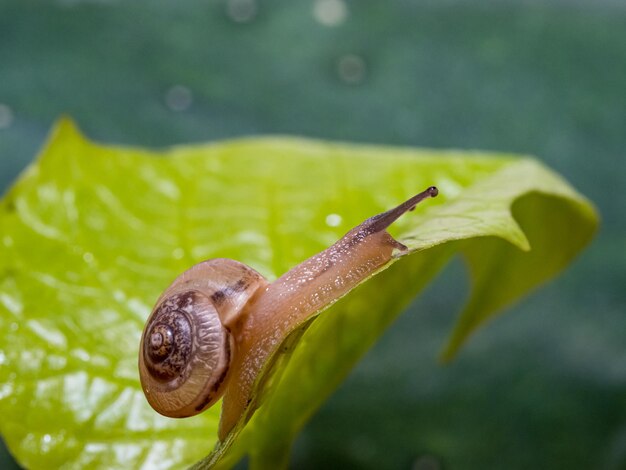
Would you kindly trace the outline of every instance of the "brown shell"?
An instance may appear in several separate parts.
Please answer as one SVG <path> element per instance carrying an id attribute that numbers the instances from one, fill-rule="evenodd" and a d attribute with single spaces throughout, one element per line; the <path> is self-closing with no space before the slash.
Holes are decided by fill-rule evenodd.
<path id="1" fill-rule="evenodd" d="M 224 392 L 234 345 L 230 330 L 237 319 L 243 312 L 248 301 L 258 288 L 267 284 L 261 275 L 241 263 L 226 259 L 212 259 L 196 265 L 178 277 L 160 298 L 147 321 L 140 345 L 139 368 L 142 387 L 148 401 L 157 412 L 170 417 L 185 417 L 195 415 L 213 404 Z"/>

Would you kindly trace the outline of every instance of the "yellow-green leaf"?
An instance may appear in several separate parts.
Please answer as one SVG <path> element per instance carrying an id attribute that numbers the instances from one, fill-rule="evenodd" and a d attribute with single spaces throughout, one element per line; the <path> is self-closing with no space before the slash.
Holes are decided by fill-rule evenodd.
<path id="1" fill-rule="evenodd" d="M 82 137 L 68 120 L 61 120 L 42 153 L 4 197 L 0 208 L 0 432 L 21 465 L 34 468 L 94 466 L 103 468 L 128 467 L 166 468 L 193 464 L 209 454 L 216 443 L 219 405 L 199 416 L 183 420 L 166 419 L 150 409 L 140 389 L 136 362 L 141 330 L 156 298 L 176 275 L 200 260 L 226 256 L 243 262 L 272 279 L 327 246 L 365 218 L 393 206 L 430 185 L 438 185 L 441 196 L 422 204 L 395 224 L 390 232 L 409 247 L 411 252 L 363 284 L 292 335 L 260 378 L 262 406 L 199 466 L 227 467 L 247 453 L 257 468 L 286 463 L 292 437 L 390 323 L 450 258 L 457 253 L 467 258 L 473 291 L 443 353 L 448 360 L 473 330 L 539 284 L 556 275 L 590 241 L 598 222 L 593 206 L 556 174 L 533 159 L 502 155 L 350 145 L 291 138 L 242 139 L 210 145 L 180 147 L 161 152 L 95 145 Z"/>

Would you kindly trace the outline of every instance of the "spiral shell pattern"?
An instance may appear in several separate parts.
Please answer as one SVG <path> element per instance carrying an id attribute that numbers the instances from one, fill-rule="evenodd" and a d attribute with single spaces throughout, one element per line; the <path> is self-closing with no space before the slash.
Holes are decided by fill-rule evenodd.
<path id="1" fill-rule="evenodd" d="M 219 398 L 224 380 L 228 371 L 231 351 L 230 333 L 223 327 L 212 300 L 196 289 L 173 293 L 162 299 L 156 306 L 147 322 L 141 342 L 139 364 L 142 386 L 148 400 L 154 409 L 165 416 L 176 417 L 184 417 L 196 414 L 212 404 Z"/>

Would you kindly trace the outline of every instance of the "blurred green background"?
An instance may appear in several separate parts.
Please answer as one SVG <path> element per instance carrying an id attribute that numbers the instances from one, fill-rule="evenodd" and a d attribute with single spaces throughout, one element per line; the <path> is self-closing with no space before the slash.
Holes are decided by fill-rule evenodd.
<path id="1" fill-rule="evenodd" d="M 626 468 L 626 217 L 626 18 L 626 1 L 509 0 L 505 1 L 248 0 L 171 2 L 160 0 L 0 0 L 0 187 L 3 191 L 33 158 L 55 119 L 64 112 L 72 116 L 89 136 L 99 141 L 154 147 L 255 134 L 293 134 L 339 140 L 443 148 L 483 149 L 535 154 L 562 174 L 598 205 L 604 221 L 596 241 L 564 275 L 487 326 L 473 338 L 453 364 L 442 368 L 435 358 L 468 289 L 463 264 L 457 259 L 393 326 L 305 428 L 295 443 L 292 468 L 438 469 Z M 5 449 L 0 447 L 0 468 L 15 466 Z"/>

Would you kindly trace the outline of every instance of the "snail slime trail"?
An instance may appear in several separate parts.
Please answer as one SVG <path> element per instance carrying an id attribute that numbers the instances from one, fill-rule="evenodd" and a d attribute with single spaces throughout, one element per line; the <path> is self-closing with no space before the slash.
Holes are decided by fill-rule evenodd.
<path id="1" fill-rule="evenodd" d="M 166 416 L 180 418 L 198 414 L 223 397 L 222 411 L 218 435 L 223 441 L 252 401 L 252 390 L 259 373 L 272 354 L 294 328 L 341 297 L 392 259 L 394 250 L 406 251 L 407 247 L 395 240 L 385 229 L 424 199 L 437 196 L 439 190 L 432 186 L 389 211 L 373 216 L 348 232 L 332 246 L 299 264 L 271 284 L 253 269 L 237 261 L 221 258 L 204 261 L 181 273 L 160 297 L 146 323 L 140 344 L 139 367 L 142 388 L 149 403 L 156 411 Z"/>

